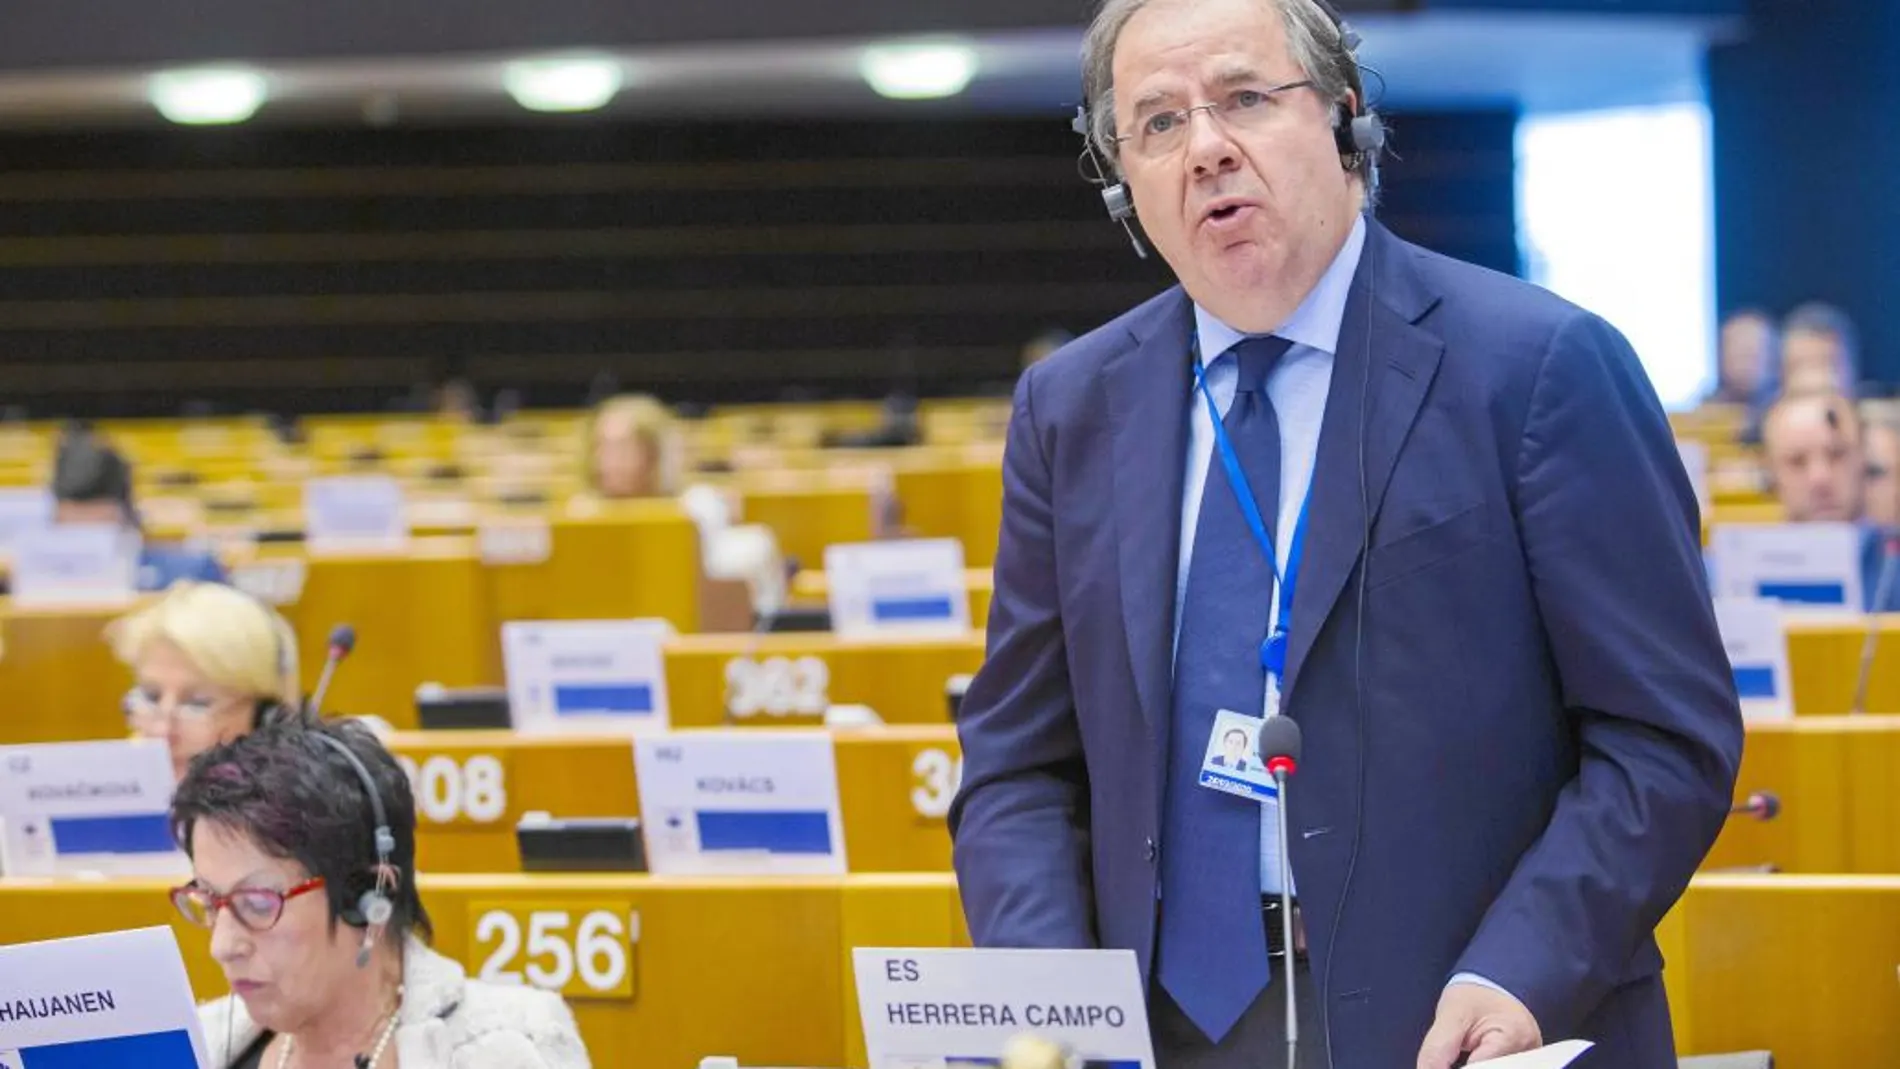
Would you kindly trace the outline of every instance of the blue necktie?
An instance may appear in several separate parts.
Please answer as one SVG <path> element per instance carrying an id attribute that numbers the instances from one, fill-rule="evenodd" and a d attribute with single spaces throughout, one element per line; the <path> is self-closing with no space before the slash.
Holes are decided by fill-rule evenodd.
<path id="1" fill-rule="evenodd" d="M 1256 717 L 1263 711 L 1265 680 L 1259 651 L 1268 631 L 1274 572 L 1247 523 L 1217 450 L 1210 458 L 1202 496 L 1177 644 L 1161 855 L 1161 911 L 1157 958 L 1158 980 L 1183 1011 L 1211 1040 L 1220 1041 L 1267 985 L 1270 974 L 1261 904 L 1259 803 L 1197 786 L 1216 712 L 1225 709 Z M 1278 512 L 1280 461 L 1279 427 L 1264 385 L 1270 369 L 1291 345 L 1283 339 L 1249 338 L 1228 351 L 1239 361 L 1238 389 L 1223 424 L 1271 535 Z"/>

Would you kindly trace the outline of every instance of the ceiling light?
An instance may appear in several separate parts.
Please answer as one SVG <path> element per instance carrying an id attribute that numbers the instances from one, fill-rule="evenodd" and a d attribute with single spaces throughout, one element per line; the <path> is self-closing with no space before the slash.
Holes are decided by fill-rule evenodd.
<path id="1" fill-rule="evenodd" d="M 255 70 L 237 67 L 165 71 L 155 74 L 148 80 L 147 93 L 149 101 L 167 119 L 178 124 L 201 125 L 240 123 L 252 117 L 268 97 L 266 78 Z"/>
<path id="2" fill-rule="evenodd" d="M 950 43 L 920 43 L 916 44 L 871 46 L 865 49 L 860 60 L 860 73 L 873 90 L 887 98 L 903 100 L 934 99 L 957 95 L 965 89 L 977 71 L 977 59 L 974 49 L 966 45 Z"/>
<path id="3" fill-rule="evenodd" d="M 608 58 L 572 58 L 517 61 L 508 64 L 504 73 L 504 86 L 520 107 L 536 112 L 575 112 L 596 110 L 606 105 L 620 90 L 624 81 L 623 65 L 617 60 Z"/>

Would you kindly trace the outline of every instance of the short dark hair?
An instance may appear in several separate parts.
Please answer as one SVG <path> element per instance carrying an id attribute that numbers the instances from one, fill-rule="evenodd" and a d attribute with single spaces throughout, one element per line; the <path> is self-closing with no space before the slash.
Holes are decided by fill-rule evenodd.
<path id="1" fill-rule="evenodd" d="M 58 501 L 77 502 L 114 501 L 130 509 L 132 505 L 132 478 L 130 465 L 119 453 L 93 436 L 90 431 L 69 429 L 60 442 L 55 460 L 52 484 L 53 495 Z"/>
<path id="2" fill-rule="evenodd" d="M 411 785 L 397 761 L 361 722 L 343 720 L 315 722 L 301 719 L 272 724 L 195 757 L 174 795 L 170 816 L 173 836 L 188 855 L 193 853 L 193 833 L 200 822 L 214 822 L 245 836 L 267 855 L 297 861 L 310 875 L 324 878 L 332 925 L 354 910 L 361 896 L 375 884 L 374 810 L 359 776 L 340 752 L 316 736 L 323 735 L 339 742 L 361 761 L 378 790 L 395 843 L 390 861 L 399 871 L 399 885 L 391 897 L 394 909 L 385 934 L 398 941 L 413 930 L 427 937 L 432 930 L 415 885 L 416 813 Z"/>
<path id="3" fill-rule="evenodd" d="M 1248 733 L 1242 728 L 1229 728 L 1222 738 L 1223 743 L 1229 738 L 1235 735 L 1239 735 L 1244 743 L 1248 740 Z"/>

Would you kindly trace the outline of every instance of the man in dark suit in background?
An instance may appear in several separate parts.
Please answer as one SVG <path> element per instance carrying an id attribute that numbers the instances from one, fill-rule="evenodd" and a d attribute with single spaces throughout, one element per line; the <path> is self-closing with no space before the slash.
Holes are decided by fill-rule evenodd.
<path id="1" fill-rule="evenodd" d="M 1596 1041 L 1586 1069 L 1665 1069 L 1675 1056 L 1653 928 L 1684 887 L 1725 820 L 1742 743 L 1739 711 L 1700 560 L 1696 506 L 1665 417 L 1635 355 L 1615 329 L 1547 292 L 1403 243 L 1367 216 L 1379 139 L 1367 123 L 1351 43 L 1315 0 L 1108 0 L 1088 34 L 1084 60 L 1093 144 L 1127 185 L 1146 234 L 1183 284 L 1083 337 L 1025 373 L 1014 395 L 988 655 L 958 714 L 966 773 L 950 817 L 964 909 L 979 946 L 1130 947 L 1151 990 L 1151 1022 L 1163 1067 L 1281 1065 L 1284 970 L 1301 971 L 1303 1066 L 1445 1069 L 1576 1035 Z M 1218 711 L 1290 715 L 1304 728 L 1305 760 L 1288 796 L 1297 945 L 1276 958 L 1279 839 L 1270 807 L 1197 784 Z"/>

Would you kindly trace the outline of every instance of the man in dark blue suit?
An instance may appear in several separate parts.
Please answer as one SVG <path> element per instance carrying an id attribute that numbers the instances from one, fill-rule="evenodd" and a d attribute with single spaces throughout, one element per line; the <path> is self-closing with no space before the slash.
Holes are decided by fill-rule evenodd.
<path id="1" fill-rule="evenodd" d="M 1596 1041 L 1588 1069 L 1664 1069 L 1675 1061 L 1654 925 L 1680 894 L 1723 823 L 1741 750 L 1740 714 L 1699 557 L 1696 506 L 1664 415 L 1628 343 L 1604 322 L 1537 288 L 1406 245 L 1365 215 L 1379 142 L 1365 126 L 1350 40 L 1314 0 L 1108 0 L 1089 33 L 1084 59 L 1093 143 L 1128 189 L 1148 237 L 1182 282 L 1027 371 L 1014 396 L 987 658 L 958 714 L 966 773 L 950 817 L 964 909 L 979 945 L 1132 948 L 1149 991 L 1157 1050 L 1164 1067 L 1282 1065 L 1281 982 L 1300 974 L 1303 1066 L 1446 1069 L 1577 1035 Z M 1283 888 L 1273 806 L 1199 786 L 1198 773 L 1220 712 L 1291 716 L 1303 727 L 1306 754 L 1287 801 L 1293 886 Z M 1280 890 L 1297 894 L 1295 947 L 1278 947 Z"/>

